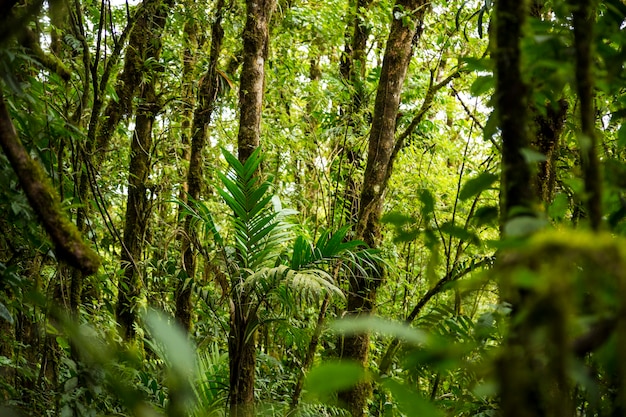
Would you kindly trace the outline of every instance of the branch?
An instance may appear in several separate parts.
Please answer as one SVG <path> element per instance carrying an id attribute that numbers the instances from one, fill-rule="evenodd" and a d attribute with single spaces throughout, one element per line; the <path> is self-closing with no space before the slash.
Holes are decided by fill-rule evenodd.
<path id="1" fill-rule="evenodd" d="M 40 45 L 36 34 L 30 29 L 26 28 L 20 39 L 22 45 L 31 51 L 35 57 L 44 67 L 60 76 L 65 81 L 69 81 L 71 77 L 72 73 L 63 62 L 53 55 L 44 52 Z"/>
<path id="2" fill-rule="evenodd" d="M 55 245 L 57 257 L 66 261 L 88 275 L 95 273 L 100 265 L 100 259 L 96 252 L 83 242 L 79 231 L 63 212 L 58 194 L 54 190 L 42 167 L 31 158 L 26 150 L 20 142 L 8 112 L 1 91 L 0 94 L 0 144 L 13 168 L 28 199 L 31 206 L 36 213 Z"/>
<path id="3" fill-rule="evenodd" d="M 387 171 L 387 179 L 390 177 L 396 157 L 399 152 L 403 147 L 406 140 L 413 132 L 422 120 L 427 111 L 430 109 L 436 93 L 452 81 L 453 79 L 458 78 L 463 69 L 459 68 L 439 83 L 434 84 L 434 71 L 431 71 L 429 86 L 424 98 L 422 105 L 407 128 L 399 136 L 394 146 L 390 159 Z"/>
<path id="4" fill-rule="evenodd" d="M 436 295 L 443 292 L 447 284 L 458 280 L 479 267 L 487 266 L 493 264 L 494 256 L 485 256 L 478 262 L 473 263 L 466 268 L 460 271 L 452 270 L 443 277 L 420 299 L 411 312 L 404 321 L 405 324 L 410 324 L 417 316 L 428 302 Z M 380 375 L 385 375 L 388 371 L 394 356 L 398 349 L 401 342 L 397 337 L 391 343 L 380 362 L 379 371 Z"/>

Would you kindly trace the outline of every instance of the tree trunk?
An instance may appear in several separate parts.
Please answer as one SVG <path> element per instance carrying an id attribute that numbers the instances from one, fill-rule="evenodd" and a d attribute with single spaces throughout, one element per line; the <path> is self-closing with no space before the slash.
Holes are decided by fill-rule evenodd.
<path id="1" fill-rule="evenodd" d="M 246 0 L 247 19 L 243 34 L 243 63 L 240 78 L 239 106 L 240 112 L 238 139 L 238 158 L 243 164 L 260 144 L 260 124 L 262 115 L 265 77 L 265 62 L 268 56 L 269 38 L 269 25 L 275 5 L 275 0 Z M 254 415 L 254 390 L 256 351 L 254 334 L 248 334 L 250 324 L 255 320 L 250 315 L 250 296 L 243 287 L 243 279 L 239 277 L 232 281 L 229 342 L 230 394 L 230 417 L 249 417 Z"/>
<path id="2" fill-rule="evenodd" d="M 239 101 L 240 115 L 238 138 L 238 158 L 243 164 L 260 144 L 260 125 L 263 108 L 263 103 L 265 76 L 265 63 L 268 54 L 269 40 L 269 24 L 275 5 L 275 0 L 246 0 L 247 17 L 243 35 L 243 64 L 240 79 Z"/>
<path id="3" fill-rule="evenodd" d="M 532 174 L 522 152 L 530 146 L 528 89 L 522 77 L 520 40 L 523 36 L 523 28 L 529 11 L 527 1 L 501 0 L 496 3 L 495 18 L 495 37 L 497 46 L 493 52 L 496 69 L 495 105 L 499 115 L 502 143 L 501 218 L 501 227 L 516 217 L 533 214 L 533 202 L 535 194 L 532 184 Z M 511 327 L 501 356 L 496 362 L 496 371 L 500 384 L 500 405 L 503 415 L 515 417 L 546 416 L 540 402 L 541 394 L 533 377 L 533 364 L 525 349 L 524 339 L 528 336 L 529 327 L 519 320 Z M 501 283 L 501 298 L 515 303 L 514 314 L 525 307 L 516 287 L 510 289 Z"/>
<path id="4" fill-rule="evenodd" d="M 376 98 L 369 143 L 367 164 L 361 193 L 358 220 L 356 227 L 356 237 L 363 240 L 371 247 L 377 247 L 381 240 L 380 221 L 382 214 L 384 193 L 387 185 L 391 157 L 394 149 L 396 121 L 402 88 L 412 53 L 413 42 L 418 23 L 422 21 L 427 8 L 427 2 L 422 0 L 403 0 L 395 2 L 394 17 L 386 47 Z M 372 271 L 371 277 L 358 274 L 351 278 L 347 301 L 347 314 L 353 316 L 367 315 L 373 311 L 376 298 L 376 292 L 382 281 L 384 271 Z M 340 397 L 346 404 L 354 417 L 364 417 L 367 413 L 367 402 L 371 395 L 371 384 L 364 382 L 352 389 L 341 393 Z M 367 364 L 369 347 L 369 334 L 345 337 L 342 354 L 343 358 L 357 360 L 365 366 Z M 400 16 L 411 16 L 412 20 L 409 25 Z"/>
<path id="5" fill-rule="evenodd" d="M 579 143 L 585 189 L 584 200 L 586 204 L 587 213 L 592 229 L 598 231 L 602 222 L 602 190 L 600 175 L 600 164 L 597 153 L 597 135 L 595 131 L 595 116 L 594 93 L 593 56 L 592 52 L 594 38 L 595 8 L 594 3 L 589 0 L 571 2 L 573 13 L 574 36 L 576 56 L 576 84 L 578 97 L 580 101 L 580 110 L 581 130 L 579 138 Z"/>
<path id="6" fill-rule="evenodd" d="M 204 150 L 207 137 L 207 129 L 211 119 L 218 93 L 218 80 L 217 65 L 221 50 L 224 33 L 221 24 L 225 4 L 224 0 L 218 0 L 215 18 L 212 28 L 212 39 L 210 52 L 209 67 L 200 82 L 198 97 L 198 106 L 195 111 L 193 123 L 190 161 L 187 179 L 188 195 L 192 200 L 199 200 L 204 182 L 202 170 L 203 160 L 202 154 Z M 188 333 L 191 328 L 191 285 L 182 279 L 178 284 L 176 295 L 176 319 Z M 196 259 L 192 246 L 193 238 L 196 233 L 193 229 L 191 216 L 187 216 L 185 220 L 182 246 L 183 260 L 183 266 L 186 274 L 191 280 L 195 280 L 196 264 Z"/>
<path id="7" fill-rule="evenodd" d="M 158 108 L 156 90 L 157 73 L 152 73 L 142 85 L 139 96 L 140 102 L 136 117 L 130 152 L 129 177 L 125 222 L 121 260 L 123 271 L 118 290 L 118 301 L 116 309 L 116 317 L 125 339 L 133 339 L 135 335 L 133 326 L 135 322 L 137 299 L 140 294 L 140 273 L 138 262 L 141 260 L 150 209 L 147 194 L 147 184 L 151 166 L 152 128 Z M 144 61 L 150 59 L 158 60 L 161 52 L 161 35 L 165 26 L 167 15 L 174 1 L 156 2 L 154 14 L 145 26 L 138 25 L 133 29 L 137 39 L 134 44 L 145 46 L 145 50 L 132 51 L 140 56 L 142 67 Z M 142 75 L 140 71 L 141 67 L 136 67 L 132 75 L 133 79 L 140 80 Z"/>
<path id="8" fill-rule="evenodd" d="M 523 150 L 530 148 L 530 141 L 528 127 L 528 89 L 522 78 L 521 69 L 521 56 L 519 40 L 522 35 L 522 29 L 528 13 L 526 1 L 503 0 L 496 3 L 496 23 L 495 32 L 497 47 L 493 53 L 496 63 L 496 93 L 495 101 L 499 115 L 502 134 L 502 193 L 501 198 L 502 204 L 501 215 L 503 224 L 514 217 L 523 214 L 532 214 L 534 194 L 531 184 L 531 171 L 523 155 Z"/>
<path id="9" fill-rule="evenodd" d="M 132 114 L 133 100 L 136 95 L 142 79 L 142 70 L 145 60 L 151 56 L 156 46 L 151 44 L 156 39 L 160 44 L 160 38 L 164 28 L 167 15 L 175 0 L 167 0 L 164 8 L 163 0 L 144 0 L 140 7 L 139 15 L 129 34 L 128 45 L 125 50 L 123 71 L 119 74 L 115 90 L 118 101 L 111 100 L 105 108 L 103 121 L 96 133 L 96 148 L 100 154 L 107 149 L 113 133 L 122 119 Z"/>

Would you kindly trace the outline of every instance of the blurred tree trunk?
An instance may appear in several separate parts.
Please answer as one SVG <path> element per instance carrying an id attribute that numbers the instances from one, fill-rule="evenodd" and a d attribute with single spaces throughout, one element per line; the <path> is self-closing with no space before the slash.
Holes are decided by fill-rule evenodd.
<path id="1" fill-rule="evenodd" d="M 533 182 L 537 200 L 541 202 L 547 207 L 553 200 L 556 181 L 556 157 L 558 153 L 561 135 L 565 126 L 568 104 L 567 100 L 563 98 L 563 92 L 549 91 L 551 96 L 562 97 L 554 102 L 546 102 L 544 108 L 539 108 L 536 102 L 530 105 L 530 116 L 533 122 L 534 132 L 532 143 L 534 149 L 544 155 L 546 159 L 538 163 L 538 170 Z M 545 10 L 545 4 L 538 0 L 533 0 L 530 7 L 529 17 L 540 20 L 550 19 L 544 18 Z M 548 88 L 548 84 L 543 87 Z"/>
<path id="2" fill-rule="evenodd" d="M 207 132 L 215 106 L 219 83 L 217 65 L 221 52 L 224 33 L 221 24 L 225 6 L 225 0 L 218 0 L 216 7 L 214 21 L 212 27 L 212 37 L 208 67 L 199 84 L 198 99 L 198 104 L 194 112 L 191 141 L 191 149 L 190 160 L 187 178 L 187 195 L 192 200 L 198 200 L 202 192 L 204 181 L 202 166 L 204 161 L 203 154 L 207 138 Z M 191 328 L 191 283 L 181 279 L 178 284 L 175 298 L 176 308 L 175 314 L 178 321 L 188 333 Z M 195 233 L 193 229 L 191 216 L 187 216 L 184 220 L 184 230 L 182 240 L 183 267 L 190 281 L 195 280 L 196 268 L 196 259 L 193 247 Z"/>
<path id="3" fill-rule="evenodd" d="M 580 102 L 580 113 L 581 131 L 579 135 L 579 144 L 585 191 L 584 199 L 591 228 L 596 231 L 600 229 L 602 222 L 602 185 L 600 175 L 600 163 L 597 152 L 598 142 L 595 124 L 596 113 L 594 99 L 593 48 L 596 10 L 595 3 L 590 0 L 570 1 L 573 13 L 574 36 L 576 56 L 576 85 L 578 98 Z"/>
<path id="4" fill-rule="evenodd" d="M 381 242 L 380 222 L 383 209 L 383 201 L 392 164 L 391 160 L 395 144 L 396 121 L 403 84 L 411 57 L 416 33 L 428 8 L 428 3 L 424 0 L 398 0 L 394 6 L 394 14 L 384 56 L 382 69 L 376 96 L 369 141 L 367 164 L 364 176 L 355 238 L 364 240 L 370 247 L 376 248 Z M 369 315 L 374 309 L 377 290 L 383 279 L 383 270 L 377 270 L 367 276 L 357 273 L 350 280 L 347 302 L 347 314 L 351 316 Z M 367 415 L 367 402 L 371 395 L 371 383 L 363 382 L 351 390 L 342 393 L 342 398 L 347 402 L 349 410 L 354 417 L 361 417 Z M 362 334 L 344 338 L 342 358 L 352 359 L 366 365 L 369 351 L 369 334 Z"/>
<path id="5" fill-rule="evenodd" d="M 136 45 L 146 46 L 144 50 L 133 51 L 139 54 L 141 66 L 133 68 L 134 72 L 128 76 L 137 81 L 146 76 L 139 90 L 139 101 L 130 151 L 129 178 L 122 253 L 121 258 L 123 273 L 118 286 L 118 302 L 116 308 L 116 317 L 125 339 L 133 339 L 135 335 L 134 325 L 137 313 L 136 307 L 141 288 L 141 271 L 138 266 L 142 256 L 150 209 L 147 193 L 151 162 L 152 140 L 152 126 L 159 108 L 156 90 L 158 74 L 154 69 L 146 68 L 145 62 L 151 60 L 159 61 L 161 50 L 161 38 L 166 22 L 168 13 L 173 5 L 173 0 L 167 0 L 156 3 L 154 13 L 146 26 L 135 26 Z M 143 75 L 142 70 L 151 72 Z"/>
<path id="6" fill-rule="evenodd" d="M 529 12 L 528 1 L 508 0 L 501 0 L 496 3 L 495 16 L 495 47 L 492 52 L 495 63 L 496 86 L 495 95 L 495 105 L 498 112 L 502 139 L 501 220 L 502 233 L 505 237 L 506 224 L 517 217 L 533 215 L 533 205 L 535 194 L 532 172 L 524 156 L 523 151 L 530 148 L 531 142 L 528 122 L 530 121 L 529 89 L 522 76 L 522 57 L 520 43 L 524 33 L 524 28 Z M 500 405 L 503 415 L 514 417 L 537 417 L 547 415 L 542 400 L 540 382 L 534 379 L 533 364 L 524 341 L 529 335 L 529 326 L 519 321 L 510 328 L 501 357 L 496 361 L 496 371 L 499 382 Z M 525 305 L 518 288 L 509 288 L 501 282 L 501 297 L 514 304 L 514 314 L 524 309 Z"/>
<path id="7" fill-rule="evenodd" d="M 246 0 L 246 23 L 243 34 L 243 63 L 240 77 L 239 104 L 240 114 L 238 138 L 238 158 L 243 164 L 260 144 L 260 124 L 262 115 L 265 80 L 265 64 L 268 55 L 269 41 L 269 26 L 275 6 L 275 0 Z M 254 333 L 249 335 L 250 327 L 256 320 L 255 314 L 250 308 L 250 295 L 243 288 L 242 277 L 232 283 L 229 339 L 228 340 L 230 379 L 230 417 L 250 417 L 254 415 L 254 389 L 256 350 Z"/>

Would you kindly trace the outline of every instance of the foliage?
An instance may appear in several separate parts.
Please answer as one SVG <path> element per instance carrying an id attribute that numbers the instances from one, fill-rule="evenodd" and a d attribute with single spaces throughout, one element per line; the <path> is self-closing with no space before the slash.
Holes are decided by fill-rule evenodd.
<path id="1" fill-rule="evenodd" d="M 238 132 L 242 34 L 247 14 L 245 1 L 225 2 L 222 18 L 223 46 L 216 63 L 219 86 L 205 132 L 199 199 L 186 196 L 193 121 L 210 55 L 209 27 L 215 22 L 219 2 L 177 2 L 164 13 L 160 56 L 145 55 L 159 40 L 150 38 L 142 48 L 132 44 L 131 31 L 142 26 L 141 16 L 163 2 L 148 0 L 119 5 L 114 2 L 21 2 L 0 18 L 0 87 L 13 127 L 29 158 L 36 162 L 61 200 L 54 206 L 76 226 L 103 262 L 94 275 L 81 274 L 59 257 L 4 152 L 0 159 L 0 413 L 38 416 L 155 415 L 226 415 L 229 401 L 228 333 L 231 327 L 231 302 L 242 293 L 257 316 L 246 333 L 254 343 L 257 413 L 265 415 L 346 416 L 339 393 L 366 380 L 375 384 L 368 413 L 387 416 L 494 416 L 501 412 L 503 387 L 517 387 L 534 398 L 521 412 L 549 415 L 560 405 L 572 415 L 597 416 L 624 414 L 623 316 L 626 209 L 625 6 L 618 0 L 595 2 L 591 43 L 595 132 L 601 177 L 601 233 L 588 233 L 590 192 L 583 169 L 588 158 L 581 132 L 576 55 L 579 42 L 573 34 L 572 1 L 534 2 L 519 42 L 521 78 L 528 91 L 528 132 L 536 141 L 520 152 L 533 177 L 549 167 L 551 192 L 505 223 L 500 194 L 508 185 L 503 173 L 502 109 L 497 108 L 497 42 L 490 30 L 497 1 L 431 1 L 418 30 L 395 124 L 397 154 L 387 185 L 378 251 L 353 238 L 360 200 L 376 91 L 381 80 L 385 45 L 393 19 L 412 20 L 391 1 L 278 1 L 272 20 L 267 61 L 260 148 L 242 165 L 232 144 Z M 140 118 L 150 113 L 148 172 L 139 184 L 143 193 L 141 251 L 129 261 L 138 272 L 136 289 L 123 284 L 125 244 L 132 144 Z M 373 316 L 344 319 L 351 280 L 373 275 L 385 277 L 376 291 Z M 123 340 L 115 313 L 119 293 L 133 289 L 136 340 Z M 370 332 L 368 363 L 364 367 L 338 358 L 346 338 Z M 183 335 L 175 324 L 177 288 L 191 291 L 192 332 Z M 344 72 L 353 52 L 355 27 L 367 32 L 363 60 Z M 556 126 L 560 109 L 563 125 L 549 150 L 536 143 Z M 183 235 L 187 230 L 196 272 L 185 268 Z M 135 82 L 122 66 L 138 53 Z M 102 131 L 113 115 L 106 110 L 122 112 L 107 138 Z M 155 102 L 141 100 L 141 90 L 154 82 Z M 294 405 L 294 391 L 304 377 L 302 399 Z M 124 98 L 121 87 L 136 82 L 136 91 Z"/>

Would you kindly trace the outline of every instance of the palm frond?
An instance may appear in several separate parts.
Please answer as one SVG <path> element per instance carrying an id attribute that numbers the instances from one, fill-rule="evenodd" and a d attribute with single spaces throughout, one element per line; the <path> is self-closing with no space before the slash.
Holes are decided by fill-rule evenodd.
<path id="1" fill-rule="evenodd" d="M 235 245 L 239 266 L 244 270 L 256 271 L 272 263 L 282 251 L 282 247 L 288 240 L 287 225 L 281 222 L 280 213 L 274 210 L 271 202 L 274 197 L 271 192 L 271 182 L 263 179 L 255 173 L 262 160 L 262 155 L 257 148 L 244 164 L 227 151 L 223 150 L 224 156 L 230 166 L 230 171 L 226 174 L 219 174 L 224 187 L 217 190 L 233 212 L 231 216 L 234 232 Z"/>

